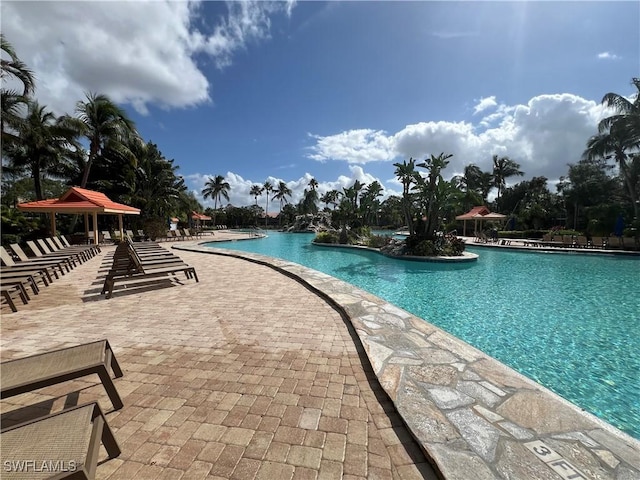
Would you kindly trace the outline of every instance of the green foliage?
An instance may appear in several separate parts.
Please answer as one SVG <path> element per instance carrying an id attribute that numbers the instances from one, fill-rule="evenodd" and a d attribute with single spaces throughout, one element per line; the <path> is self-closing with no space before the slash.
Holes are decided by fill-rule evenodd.
<path id="1" fill-rule="evenodd" d="M 319 232 L 316 236 L 314 240 L 314 242 L 318 243 L 329 244 L 337 244 L 339 239 L 339 237 L 336 233 L 332 232 L 328 232 L 326 231 L 324 232 Z"/>
<path id="2" fill-rule="evenodd" d="M 375 248 L 380 248 L 386 245 L 390 242 L 391 238 L 391 237 L 383 235 L 372 235 L 368 238 L 367 245 L 368 247 Z"/>
<path id="3" fill-rule="evenodd" d="M 465 249 L 465 244 L 463 240 L 459 238 L 455 237 L 456 238 L 451 238 L 446 241 L 443 246 L 440 255 L 447 256 L 461 256 Z"/>
<path id="4" fill-rule="evenodd" d="M 148 235 L 151 240 L 164 237 L 169 229 L 167 223 L 161 218 L 149 218 L 144 221 L 144 232 Z"/>

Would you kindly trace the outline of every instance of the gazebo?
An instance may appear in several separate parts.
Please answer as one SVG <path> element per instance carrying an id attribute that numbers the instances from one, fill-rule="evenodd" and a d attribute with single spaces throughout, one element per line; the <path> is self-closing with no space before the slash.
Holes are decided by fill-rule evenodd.
<path id="1" fill-rule="evenodd" d="M 117 215 L 120 234 L 120 238 L 123 238 L 123 214 L 140 215 L 140 210 L 130 206 L 114 202 L 102 193 L 78 187 L 71 187 L 66 193 L 59 198 L 17 204 L 17 208 L 22 211 L 38 213 L 49 213 L 51 218 L 51 225 L 52 235 L 56 234 L 55 214 L 83 214 L 85 222 L 85 234 L 88 239 L 89 232 L 88 216 L 92 216 L 93 231 L 95 244 L 98 244 L 99 238 L 97 215 Z"/>
<path id="2" fill-rule="evenodd" d="M 480 222 L 480 228 L 482 228 L 482 222 L 487 220 L 504 222 L 508 216 L 497 213 L 493 213 L 485 206 L 476 206 L 466 213 L 461 215 L 456 216 L 456 220 L 463 220 L 463 236 L 466 236 L 466 220 L 474 220 L 474 232 L 478 230 L 478 222 Z"/>
<path id="3" fill-rule="evenodd" d="M 205 223 L 204 222 L 208 220 L 212 220 L 213 219 L 209 216 L 193 211 L 192 210 L 191 216 L 192 220 L 196 222 L 196 226 L 199 227 L 201 222 Z"/>

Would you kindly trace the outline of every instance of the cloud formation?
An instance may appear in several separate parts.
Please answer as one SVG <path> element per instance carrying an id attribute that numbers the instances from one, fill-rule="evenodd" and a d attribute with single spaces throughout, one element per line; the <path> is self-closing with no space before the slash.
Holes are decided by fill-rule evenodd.
<path id="1" fill-rule="evenodd" d="M 608 52 L 603 52 L 598 54 L 597 57 L 598 59 L 613 60 L 617 60 L 621 58 L 621 57 L 615 54 L 611 53 L 607 51 Z"/>
<path id="2" fill-rule="evenodd" d="M 408 125 L 394 134 L 368 129 L 354 130 L 327 136 L 311 136 L 317 140 L 308 157 L 319 161 L 337 160 L 362 165 L 371 162 L 386 162 L 397 161 L 411 157 L 421 159 L 431 154 L 450 153 L 454 154 L 446 175 L 460 173 L 465 165 L 473 163 L 485 170 L 490 170 L 492 155 L 507 155 L 520 164 L 527 177 L 544 175 L 552 181 L 567 173 L 567 163 L 575 163 L 581 158 L 586 142 L 597 130 L 597 123 L 606 113 L 602 105 L 573 94 L 564 93 L 539 95 L 530 99 L 526 104 L 512 105 L 498 104 L 494 96 L 483 99 L 473 109 L 478 113 L 495 106 L 495 111 L 481 118 L 475 123 L 465 122 L 431 121 Z"/>
<path id="3" fill-rule="evenodd" d="M 195 1 L 180 1 L 138 0 L 130 2 L 105 2 L 2 2 L 3 32 L 14 47 L 22 61 L 35 71 L 38 100 L 59 114 L 72 112 L 76 101 L 83 99 L 86 91 L 105 93 L 117 103 L 131 104 L 138 112 L 145 114 L 150 103 L 166 108 L 184 108 L 210 102 L 210 85 L 195 59 L 197 55 L 209 56 L 219 69 L 232 64 L 233 55 L 250 43 L 269 39 L 270 17 L 277 14 L 290 14 L 296 2 L 265 2 L 255 1 L 229 2 L 227 14 L 208 32 L 196 27 L 202 5 Z"/>

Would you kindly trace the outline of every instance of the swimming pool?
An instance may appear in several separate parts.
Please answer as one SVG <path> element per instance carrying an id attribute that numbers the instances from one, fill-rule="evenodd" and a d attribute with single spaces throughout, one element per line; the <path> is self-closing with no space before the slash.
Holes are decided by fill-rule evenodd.
<path id="1" fill-rule="evenodd" d="M 313 234 L 289 234 L 274 232 L 264 239 L 245 241 L 212 243 L 208 245 L 282 258 L 321 271 L 362 288 L 438 326 L 515 369 L 636 438 L 640 436 L 640 259 L 627 257 L 514 251 L 470 247 L 469 250 L 480 255 L 479 261 L 466 264 L 450 265 L 394 260 L 369 251 L 317 247 L 311 244 Z"/>

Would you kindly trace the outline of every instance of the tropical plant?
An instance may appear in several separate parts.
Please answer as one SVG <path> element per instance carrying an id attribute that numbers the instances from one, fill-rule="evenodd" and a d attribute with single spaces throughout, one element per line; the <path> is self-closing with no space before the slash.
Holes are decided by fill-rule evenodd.
<path id="1" fill-rule="evenodd" d="M 38 200 L 44 199 L 42 184 L 43 179 L 48 175 L 55 176 L 56 170 L 60 170 L 60 164 L 66 161 L 79 146 L 75 141 L 75 132 L 65 121 L 63 117 L 57 117 L 35 101 L 27 101 L 26 117 L 19 123 L 14 125 L 17 136 L 17 140 L 10 143 L 3 148 L 5 155 L 10 160 L 9 166 L 16 171 L 26 170 L 33 180 L 36 198 Z"/>
<path id="2" fill-rule="evenodd" d="M 515 176 L 522 176 L 525 174 L 520 169 L 520 165 L 508 157 L 498 157 L 498 155 L 493 155 L 493 176 L 494 186 L 498 189 L 496 201 L 499 208 L 499 201 L 503 191 L 506 186 L 506 179 Z"/>
<path id="3" fill-rule="evenodd" d="M 445 154 L 444 152 L 437 156 L 432 155 L 422 163 L 415 165 L 418 167 L 424 168 L 429 172 L 426 179 L 421 176 L 416 176 L 417 186 L 421 193 L 421 200 L 426 208 L 426 221 L 424 221 L 424 230 L 421 235 L 428 240 L 434 239 L 441 219 L 441 214 L 440 210 L 444 199 L 440 192 L 438 187 L 443 181 L 441 172 L 448 164 L 452 154 Z"/>
<path id="4" fill-rule="evenodd" d="M 325 208 L 329 209 L 328 208 L 329 204 L 333 204 L 334 211 L 339 201 L 340 192 L 334 189 L 335 190 L 330 190 L 325 193 L 320 197 L 320 201 L 325 204 Z"/>
<path id="5" fill-rule="evenodd" d="M 215 212 L 217 209 L 218 202 L 223 198 L 229 201 L 229 192 L 231 187 L 222 175 L 217 175 L 214 177 L 209 177 L 209 180 L 205 183 L 205 187 L 202 191 L 203 199 L 212 198 L 214 201 L 214 216 L 213 221 L 215 226 Z"/>
<path id="6" fill-rule="evenodd" d="M 632 82 L 636 89 L 632 101 L 621 95 L 614 93 L 607 93 L 602 100 L 602 104 L 614 109 L 617 113 L 600 121 L 598 128 L 598 133 L 589 139 L 583 157 L 589 159 L 600 158 L 609 159 L 613 158 L 618 165 L 626 187 L 636 220 L 640 220 L 640 201 L 638 197 L 636 185 L 630 173 L 628 162 L 637 152 L 640 147 L 640 78 L 633 78 Z"/>
<path id="7" fill-rule="evenodd" d="M 265 219 L 265 227 L 268 226 L 268 211 L 269 199 L 270 193 L 274 191 L 274 189 L 273 184 L 269 181 L 267 179 L 263 185 L 263 189 L 266 194 L 266 198 Z"/>
<path id="8" fill-rule="evenodd" d="M 35 83 L 33 73 L 18 57 L 13 47 L 8 41 L 3 34 L 0 34 L 0 48 L 6 55 L 0 59 L 0 83 L 3 87 L 0 89 L 1 101 L 0 127 L 2 134 L 2 139 L 3 147 L 17 138 L 15 130 L 22 120 L 21 110 L 35 90 Z M 11 89 L 7 89 L 3 86 L 11 79 L 19 81 L 22 85 L 22 91 Z"/>
<path id="9" fill-rule="evenodd" d="M 261 196 L 264 190 L 262 186 L 255 184 L 251 186 L 249 194 L 254 197 L 255 201 L 255 206 L 256 208 L 254 209 L 256 226 L 257 224 L 257 217 L 259 212 L 258 207 L 258 197 Z"/>
<path id="10" fill-rule="evenodd" d="M 415 169 L 416 163 L 414 159 L 410 158 L 408 162 L 398 163 L 392 164 L 396 167 L 395 174 L 403 185 L 402 202 L 402 208 L 406 225 L 408 226 L 410 236 L 415 235 L 414 223 L 413 221 L 411 207 L 412 202 L 411 195 L 411 191 L 414 184 L 416 183 L 418 174 Z"/>
<path id="11" fill-rule="evenodd" d="M 89 142 L 89 153 L 80 184 L 83 188 L 87 186 L 91 169 L 95 160 L 101 153 L 106 144 L 109 143 L 111 148 L 120 150 L 121 155 L 130 157 L 134 163 L 136 159 L 126 151 L 126 142 L 131 136 L 138 136 L 133 121 L 129 119 L 126 113 L 105 95 L 87 92 L 85 101 L 79 101 L 76 105 L 76 115 L 78 132 L 85 136 Z"/>
<path id="12" fill-rule="evenodd" d="M 284 181 L 279 181 L 277 188 L 274 191 L 274 195 L 271 200 L 279 200 L 280 204 L 280 211 L 279 220 L 282 224 L 282 208 L 284 204 L 288 202 L 287 197 L 289 197 L 293 194 L 291 190 Z"/>
<path id="13" fill-rule="evenodd" d="M 155 144 L 149 142 L 145 144 L 141 143 L 135 147 L 138 161 L 135 171 L 134 190 L 130 197 L 130 201 L 133 206 L 141 209 L 142 220 L 157 219 L 162 221 L 166 229 L 167 224 L 166 219 L 176 213 L 180 208 L 181 197 L 186 189 L 183 178 L 175 173 L 179 167 L 175 165 L 173 159 L 169 160 L 164 157 Z"/>

